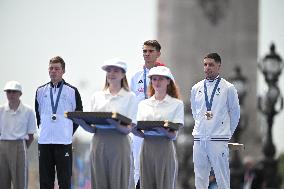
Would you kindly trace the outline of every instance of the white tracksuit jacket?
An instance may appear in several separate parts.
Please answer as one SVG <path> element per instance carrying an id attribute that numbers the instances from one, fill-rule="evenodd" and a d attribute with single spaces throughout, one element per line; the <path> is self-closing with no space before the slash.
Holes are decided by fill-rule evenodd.
<path id="1" fill-rule="evenodd" d="M 195 140 L 200 139 L 205 137 L 211 140 L 225 140 L 229 141 L 233 134 L 238 124 L 239 119 L 240 115 L 240 109 L 238 97 L 237 92 L 234 86 L 226 80 L 222 78 L 219 84 L 213 99 L 212 108 L 213 117 L 210 121 L 205 118 L 206 106 L 204 92 L 204 79 L 192 87 L 191 96 L 191 105 L 193 117 L 195 121 L 195 125 L 192 134 Z M 210 99 L 216 80 L 216 79 L 212 82 L 206 81 L 208 92 L 208 98 Z"/>
<path id="2" fill-rule="evenodd" d="M 238 124 L 240 116 L 240 107 L 237 92 L 234 86 L 226 80 L 222 78 L 218 86 L 213 100 L 212 107 L 213 118 L 209 120 L 206 119 L 205 114 L 207 110 L 206 105 L 204 91 L 204 81 L 205 81 L 207 88 L 208 96 L 209 100 L 217 80 L 216 78 L 214 81 L 203 80 L 193 86 L 191 92 L 191 105 L 193 117 L 195 121 L 195 125 L 192 134 L 194 137 L 193 156 L 195 176 L 195 184 L 197 189 L 203 189 L 208 188 L 208 178 L 211 167 L 212 166 L 214 170 L 218 186 L 219 189 L 230 189 L 229 155 L 227 143 L 231 138 Z"/>

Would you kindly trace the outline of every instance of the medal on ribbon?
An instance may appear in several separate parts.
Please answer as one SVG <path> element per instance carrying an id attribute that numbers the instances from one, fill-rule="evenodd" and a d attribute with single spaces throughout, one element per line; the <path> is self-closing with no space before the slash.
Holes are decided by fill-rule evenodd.
<path id="1" fill-rule="evenodd" d="M 56 100 L 54 105 L 54 103 L 52 89 L 52 87 L 50 87 L 50 96 L 51 102 L 52 112 L 51 119 L 52 121 L 56 121 L 57 119 L 56 113 L 57 111 L 59 101 L 63 86 L 63 81 L 62 81 L 59 88 L 58 94 Z"/>
<path id="2" fill-rule="evenodd" d="M 207 120 L 209 120 L 213 118 L 213 114 L 212 111 L 206 111 L 205 115 Z"/>
<path id="3" fill-rule="evenodd" d="M 206 82 L 206 80 L 204 80 L 204 91 L 206 106 L 207 112 L 206 110 L 205 116 L 207 120 L 209 120 L 213 118 L 213 114 L 211 110 L 212 108 L 213 100 L 218 86 L 220 82 L 221 78 L 219 77 L 216 82 L 214 88 L 210 97 L 210 101 L 208 98 Z"/>
<path id="4" fill-rule="evenodd" d="M 51 119 L 54 121 L 56 121 L 56 114 L 52 114 Z"/>

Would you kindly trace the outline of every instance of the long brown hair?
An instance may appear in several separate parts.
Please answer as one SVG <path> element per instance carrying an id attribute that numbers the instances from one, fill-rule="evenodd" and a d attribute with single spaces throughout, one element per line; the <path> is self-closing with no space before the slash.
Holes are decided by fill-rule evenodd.
<path id="1" fill-rule="evenodd" d="M 123 88 L 127 91 L 129 91 L 129 87 L 128 82 L 126 76 L 126 75 L 122 78 L 121 83 L 121 87 Z M 107 81 L 107 77 L 105 80 L 104 90 L 108 89 L 109 87 L 109 83 Z"/>
<path id="2" fill-rule="evenodd" d="M 178 87 L 173 81 L 173 80 L 167 77 L 166 78 L 170 80 L 170 83 L 167 85 L 167 89 L 166 93 L 170 96 L 174 98 L 180 99 L 180 95 Z M 148 87 L 148 96 L 150 97 L 154 95 L 155 93 L 155 91 L 152 85 L 152 83 L 150 79 L 150 83 Z"/>

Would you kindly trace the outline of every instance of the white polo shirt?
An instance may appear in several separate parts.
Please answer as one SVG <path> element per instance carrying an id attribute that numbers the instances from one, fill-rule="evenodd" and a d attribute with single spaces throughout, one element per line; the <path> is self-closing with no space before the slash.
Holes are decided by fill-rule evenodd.
<path id="1" fill-rule="evenodd" d="M 16 111 L 12 110 L 9 106 L 7 102 L 6 104 L 0 106 L 0 140 L 17 140 L 28 139 L 28 134 L 32 134 L 36 133 L 37 129 L 36 127 L 35 114 L 32 108 L 27 105 L 21 103 Z"/>
<path id="2" fill-rule="evenodd" d="M 133 123 L 136 123 L 136 117 L 137 107 L 138 103 L 135 96 L 133 92 L 127 91 L 125 89 L 121 88 L 121 89 L 116 95 L 112 95 L 109 90 L 109 89 L 103 91 L 95 92 L 91 100 L 91 111 L 96 112 L 117 112 L 131 119 Z"/>
<path id="3" fill-rule="evenodd" d="M 137 119 L 137 121 L 162 121 L 167 120 L 174 123 L 184 124 L 184 105 L 182 101 L 178 99 L 172 97 L 168 95 L 166 95 L 164 99 L 160 101 L 155 99 L 154 95 L 148 99 L 141 101 L 138 106 Z M 161 133 L 154 131 L 145 131 L 144 135 L 161 135 Z"/>

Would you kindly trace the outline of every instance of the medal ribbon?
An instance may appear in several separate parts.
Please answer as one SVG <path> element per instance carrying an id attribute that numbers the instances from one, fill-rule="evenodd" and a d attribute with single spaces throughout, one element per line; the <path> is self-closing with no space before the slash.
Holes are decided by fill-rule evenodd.
<path id="1" fill-rule="evenodd" d="M 147 93 L 147 86 L 146 81 L 147 83 L 146 78 L 146 68 L 144 65 L 144 82 L 143 80 L 144 84 L 144 95 L 146 100 L 148 98 Z"/>
<path id="2" fill-rule="evenodd" d="M 50 87 L 50 93 L 51 105 L 53 114 L 57 114 L 56 113 L 58 106 L 59 100 L 63 86 L 63 81 L 62 81 L 59 88 L 58 94 L 56 99 L 55 106 L 54 103 L 52 89 L 52 87 Z"/>
<path id="3" fill-rule="evenodd" d="M 216 92 L 218 86 L 220 82 L 221 78 L 220 77 L 216 80 L 218 81 L 216 82 L 210 98 L 210 102 L 208 99 L 207 91 L 206 80 L 204 80 L 204 87 L 205 99 L 207 111 L 211 111 L 212 106 L 213 102 L 213 99 Z"/>

